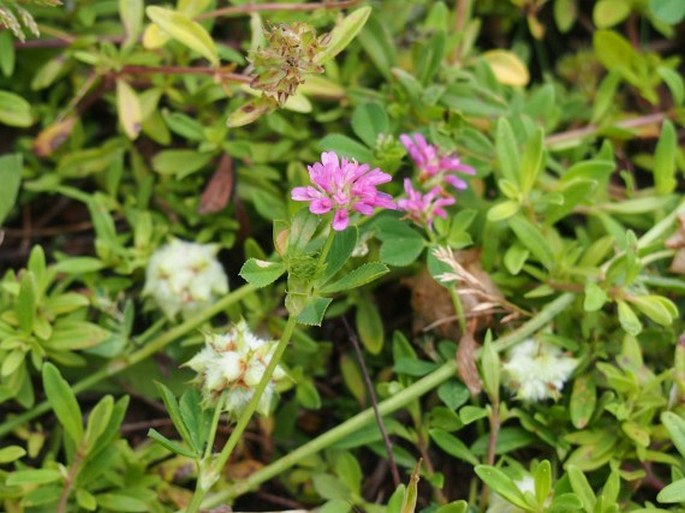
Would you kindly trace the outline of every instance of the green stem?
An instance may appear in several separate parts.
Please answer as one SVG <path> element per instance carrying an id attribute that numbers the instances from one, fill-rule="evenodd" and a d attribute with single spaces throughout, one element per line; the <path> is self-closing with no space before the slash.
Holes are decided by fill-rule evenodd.
<path id="1" fill-rule="evenodd" d="M 285 471 L 304 459 L 334 444 L 364 427 L 375 420 L 373 408 L 368 408 L 339 425 L 252 474 L 247 478 L 213 495 L 203 502 L 203 507 L 211 508 L 243 494 Z M 381 415 L 387 415 L 396 411 L 435 388 L 445 381 L 456 375 L 457 366 L 455 360 L 450 360 L 428 375 L 414 383 L 399 393 L 378 404 L 378 409 Z M 500 338 L 492 344 L 497 351 L 502 351 L 518 343 L 531 335 L 547 324 L 558 314 L 571 304 L 576 295 L 569 293 L 564 293 L 548 304 L 534 317 L 517 329 Z"/>
<path id="2" fill-rule="evenodd" d="M 449 291 L 458 321 L 460 327 L 460 331 L 462 335 L 466 333 L 466 320 L 462 301 L 460 296 L 458 292 L 455 288 L 450 288 Z"/>
<path id="3" fill-rule="evenodd" d="M 254 285 L 246 284 L 230 293 L 209 307 L 175 327 L 158 336 L 139 350 L 111 361 L 105 366 L 72 386 L 72 390 L 77 394 L 110 377 L 140 362 L 164 348 L 170 343 L 188 333 L 231 305 L 257 289 Z M 48 412 L 51 408 L 48 402 L 44 401 L 28 411 L 4 421 L 0 426 L 0 438 L 4 437 L 16 428 L 41 415 Z"/>
<path id="4" fill-rule="evenodd" d="M 295 316 L 290 316 L 276 348 L 262 377 L 245 409 L 241 414 L 229 438 L 214 462 L 210 463 L 208 455 L 204 456 L 198 474 L 198 479 L 193 497 L 184 513 L 196 513 L 199 509 L 206 494 L 219 477 L 229 458 L 238 443 L 258 406 L 260 400 L 284 352 L 287 347 L 296 325 L 296 320 Z M 211 448 L 209 454 L 211 455 Z"/>
<path id="5" fill-rule="evenodd" d="M 276 368 L 290 340 L 296 325 L 296 318 L 290 315 L 275 351 L 272 356 L 262 378 L 246 408 L 241 415 L 226 444 L 216 460 L 215 467 L 220 470 L 224 467 L 227 461 L 242 435 L 257 407 L 263 393 L 269 383 Z"/>
<path id="6" fill-rule="evenodd" d="M 329 233 L 323 247 L 319 257 L 319 268 L 321 268 L 325 263 L 327 256 L 330 251 L 335 235 L 335 231 L 331 228 L 329 228 Z"/>

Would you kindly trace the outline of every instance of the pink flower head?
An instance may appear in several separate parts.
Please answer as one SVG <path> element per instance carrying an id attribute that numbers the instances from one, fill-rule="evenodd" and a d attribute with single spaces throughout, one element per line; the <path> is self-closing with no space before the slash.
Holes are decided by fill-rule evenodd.
<path id="1" fill-rule="evenodd" d="M 427 193 L 422 194 L 414 189 L 410 179 L 405 178 L 404 183 L 404 188 L 408 198 L 398 200 L 398 208 L 406 212 L 406 217 L 410 219 L 417 224 L 422 225 L 427 225 L 429 229 L 432 229 L 432 225 L 435 215 L 446 219 L 447 213 L 444 207 L 454 204 L 455 200 L 453 197 L 445 196 L 441 188 L 437 186 Z"/>
<path id="2" fill-rule="evenodd" d="M 391 181 L 391 176 L 377 168 L 371 169 L 368 164 L 360 164 L 355 161 L 349 161 L 345 158 L 340 160 L 336 152 L 322 152 L 321 161 L 307 167 L 313 186 L 296 187 L 292 191 L 291 196 L 294 201 L 310 201 L 309 210 L 315 214 L 325 214 L 332 210 L 335 212 L 332 224 L 333 229 L 337 231 L 345 230 L 349 223 L 349 213 L 353 210 L 365 215 L 372 215 L 375 207 L 395 209 L 396 205 L 390 195 L 377 191 L 376 186 Z"/>
<path id="3" fill-rule="evenodd" d="M 467 183 L 458 177 L 456 173 L 461 173 L 471 175 L 475 175 L 475 170 L 473 167 L 463 164 L 455 154 L 443 155 L 435 145 L 428 144 L 425 138 L 419 133 L 415 133 L 411 135 L 405 134 L 400 135 L 400 140 L 407 150 L 419 170 L 419 181 L 424 182 L 429 181 L 438 185 L 443 181 L 451 185 L 457 189 L 467 189 Z"/>

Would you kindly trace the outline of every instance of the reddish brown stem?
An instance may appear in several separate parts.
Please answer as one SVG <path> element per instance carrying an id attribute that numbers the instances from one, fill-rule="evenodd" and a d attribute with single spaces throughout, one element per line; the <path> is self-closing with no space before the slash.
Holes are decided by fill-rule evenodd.
<path id="1" fill-rule="evenodd" d="M 361 0 L 342 0 L 337 2 L 327 1 L 319 3 L 296 3 L 288 4 L 278 3 L 248 4 L 237 6 L 226 7 L 211 11 L 199 14 L 194 18 L 197 20 L 211 19 L 216 17 L 237 16 L 248 14 L 255 12 L 278 11 L 296 11 L 300 12 L 321 9 L 329 10 L 344 9 L 358 4 Z"/>
<path id="2" fill-rule="evenodd" d="M 129 65 L 121 68 L 120 73 L 125 74 L 200 74 L 218 77 L 223 80 L 244 83 L 250 83 L 253 79 L 248 76 L 209 67 L 183 66 L 145 66 Z"/>
<path id="3" fill-rule="evenodd" d="M 545 139 L 545 143 L 551 146 L 560 144 L 593 135 L 599 130 L 599 126 L 592 124 L 585 127 L 555 134 L 549 136 Z M 627 129 L 637 128 L 662 122 L 669 117 L 669 113 L 659 112 L 658 113 L 650 114 L 634 118 L 627 119 L 614 123 L 616 127 Z"/>

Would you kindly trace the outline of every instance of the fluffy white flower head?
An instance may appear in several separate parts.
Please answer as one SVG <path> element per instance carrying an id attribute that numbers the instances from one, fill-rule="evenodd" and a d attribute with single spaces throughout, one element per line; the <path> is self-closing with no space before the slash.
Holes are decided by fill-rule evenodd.
<path id="1" fill-rule="evenodd" d="M 564 384 L 570 376 L 577 365 L 577 360 L 564 354 L 560 348 L 551 344 L 528 339 L 515 346 L 508 355 L 509 359 L 503 366 L 506 384 L 516 395 L 521 400 L 534 402 L 550 398 L 557 399 Z"/>
<path id="2" fill-rule="evenodd" d="M 254 390 L 260 382 L 276 348 L 276 342 L 260 339 L 250 332 L 245 322 L 241 321 L 224 334 L 208 333 L 205 337 L 205 347 L 190 360 L 185 365 L 197 372 L 196 382 L 200 385 L 205 401 L 211 405 L 221 398 L 224 402 L 222 408 L 227 412 L 239 416 L 253 396 Z M 268 415 L 276 392 L 276 383 L 285 377 L 283 369 L 277 366 L 272 377 L 260 399 L 257 411 L 263 415 Z"/>
<path id="3" fill-rule="evenodd" d="M 170 243 L 159 248 L 151 257 L 146 270 L 146 283 L 142 294 L 152 296 L 156 303 L 169 318 L 173 318 L 179 313 L 188 316 L 212 304 L 217 296 L 228 292 L 228 280 L 222 267 L 216 258 L 218 247 L 214 245 L 204 245 L 175 239 Z"/>

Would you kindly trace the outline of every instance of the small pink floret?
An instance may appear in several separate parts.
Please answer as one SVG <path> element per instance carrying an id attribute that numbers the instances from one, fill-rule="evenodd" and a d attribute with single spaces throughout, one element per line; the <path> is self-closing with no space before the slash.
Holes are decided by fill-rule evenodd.
<path id="1" fill-rule="evenodd" d="M 339 231 L 343 230 L 349 225 L 349 212 L 353 210 L 363 215 L 372 215 L 374 208 L 397 209 L 396 205 L 390 195 L 377 191 L 376 186 L 391 181 L 391 176 L 377 168 L 371 169 L 368 164 L 361 164 L 344 158 L 340 159 L 336 153 L 331 151 L 322 153 L 320 161 L 308 167 L 310 178 L 313 185 L 293 188 L 291 196 L 294 201 L 310 201 L 309 211 L 320 216 L 334 210 L 332 226 L 334 230 Z"/>
<path id="2" fill-rule="evenodd" d="M 397 203 L 399 209 L 406 212 L 406 217 L 410 219 L 418 225 L 424 225 L 431 229 L 433 221 L 436 216 L 443 218 L 447 218 L 447 213 L 444 207 L 451 205 L 455 203 L 455 199 L 450 196 L 445 196 L 441 188 L 436 186 L 426 194 L 422 194 L 413 188 L 410 178 L 405 178 L 404 183 L 404 187 L 407 198 L 399 199 Z"/>
<path id="3" fill-rule="evenodd" d="M 419 170 L 419 180 L 440 186 L 442 181 L 459 190 L 467 189 L 467 183 L 458 177 L 456 173 L 475 175 L 475 168 L 462 163 L 456 154 L 443 155 L 436 146 L 428 143 L 421 133 L 413 134 L 401 134 L 400 140 L 407 150 L 410 156 Z"/>

